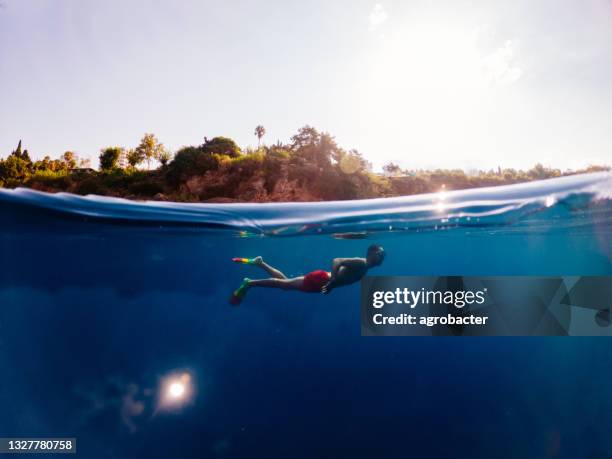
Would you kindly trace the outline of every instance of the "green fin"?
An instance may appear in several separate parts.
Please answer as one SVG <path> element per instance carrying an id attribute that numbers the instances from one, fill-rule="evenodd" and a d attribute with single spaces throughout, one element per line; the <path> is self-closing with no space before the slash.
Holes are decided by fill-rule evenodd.
<path id="1" fill-rule="evenodd" d="M 242 283 L 233 293 L 231 298 L 230 299 L 230 303 L 233 305 L 239 305 L 246 294 L 250 286 L 249 285 L 250 279 L 245 277 Z"/>

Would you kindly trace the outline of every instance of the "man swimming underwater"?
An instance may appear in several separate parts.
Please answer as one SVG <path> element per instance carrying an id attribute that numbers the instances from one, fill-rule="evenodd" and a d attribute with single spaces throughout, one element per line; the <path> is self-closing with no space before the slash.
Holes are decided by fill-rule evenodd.
<path id="1" fill-rule="evenodd" d="M 265 263 L 260 255 L 254 259 L 234 258 L 233 261 L 257 266 L 263 269 L 272 277 L 252 280 L 246 277 L 242 284 L 231 296 L 230 303 L 234 305 L 240 304 L 250 287 L 265 287 L 286 290 L 295 290 L 312 293 L 330 293 L 334 288 L 351 284 L 359 281 L 367 272 L 371 268 L 379 265 L 383 262 L 385 255 L 384 249 L 378 245 L 370 245 L 365 258 L 337 258 L 332 261 L 332 271 L 316 270 L 300 277 L 288 278 L 280 271 Z"/>

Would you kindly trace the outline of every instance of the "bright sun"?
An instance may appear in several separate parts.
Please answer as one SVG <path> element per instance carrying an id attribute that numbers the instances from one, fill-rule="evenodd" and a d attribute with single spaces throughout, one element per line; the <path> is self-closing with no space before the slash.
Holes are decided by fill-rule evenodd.
<path id="1" fill-rule="evenodd" d="M 186 405 L 193 399 L 194 393 L 192 379 L 189 373 L 175 373 L 165 377 L 162 381 L 159 396 L 158 408 L 174 410 Z"/>
<path id="2" fill-rule="evenodd" d="M 169 387 L 168 394 L 169 392 L 170 397 L 175 398 L 179 398 L 183 396 L 185 392 L 185 387 L 182 383 L 178 382 L 173 382 Z"/>
<path id="3" fill-rule="evenodd" d="M 449 152 L 470 151 L 476 136 L 482 137 L 490 112 L 495 106 L 495 99 L 501 92 L 497 90 L 514 82 L 521 76 L 521 70 L 516 63 L 516 45 L 511 41 L 495 41 L 489 38 L 487 29 L 461 24 L 424 22 L 388 31 L 379 38 L 371 60 L 368 64 L 368 73 L 360 89 L 364 121 L 373 131 L 396 138 L 398 132 L 410 132 L 402 139 L 404 151 L 418 151 L 433 157 L 442 157 Z"/>

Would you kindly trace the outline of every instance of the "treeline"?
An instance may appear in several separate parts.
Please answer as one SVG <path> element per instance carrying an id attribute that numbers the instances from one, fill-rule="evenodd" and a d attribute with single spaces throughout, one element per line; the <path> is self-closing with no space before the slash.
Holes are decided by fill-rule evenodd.
<path id="1" fill-rule="evenodd" d="M 135 199 L 151 199 L 196 202 L 201 201 L 299 201 L 340 200 L 403 195 L 439 191 L 443 186 L 446 190 L 507 184 L 548 178 L 575 173 L 609 169 L 598 165 L 579 171 L 562 171 L 537 165 L 528 171 L 501 169 L 466 174 L 463 170 L 404 170 L 392 163 L 385 166 L 383 174 L 374 173 L 369 162 L 356 150 L 343 150 L 331 135 L 305 125 L 291 138 L 290 142 L 243 150 L 231 139 L 224 137 L 205 138 L 201 145 L 184 147 L 173 154 L 152 134 L 146 134 L 135 148 L 108 147 L 101 150 L 98 170 L 92 169 L 88 160 L 79 158 L 74 152 L 65 152 L 58 160 L 46 156 L 42 160 L 32 161 L 27 150 L 22 150 L 21 140 L 16 149 L 0 162 L 0 187 L 12 188 L 22 186 L 44 191 L 65 191 L 78 194 L 94 194 L 125 197 Z M 258 126 L 255 130 L 259 146 L 265 133 L 264 126 Z"/>
<path id="2" fill-rule="evenodd" d="M 412 170 L 402 169 L 395 164 L 391 163 L 382 167 L 393 191 L 397 195 L 403 195 L 418 194 L 438 191 L 443 188 L 448 190 L 473 188 L 513 184 L 590 172 L 608 171 L 611 167 L 605 166 L 593 165 L 583 169 L 563 171 L 557 168 L 549 168 L 538 163 L 533 168 L 526 170 L 519 170 L 511 168 L 500 168 L 484 171 L 480 170 L 467 173 L 460 169 Z"/>

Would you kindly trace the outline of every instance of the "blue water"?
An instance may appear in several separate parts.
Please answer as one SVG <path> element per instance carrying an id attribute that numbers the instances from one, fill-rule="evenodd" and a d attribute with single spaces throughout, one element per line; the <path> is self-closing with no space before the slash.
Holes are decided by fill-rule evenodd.
<path id="1" fill-rule="evenodd" d="M 612 458 L 612 341 L 608 338 L 361 338 L 358 284 L 326 295 L 252 289 L 239 309 L 228 306 L 228 296 L 244 276 L 259 277 L 258 268 L 233 264 L 230 257 L 260 255 L 290 276 L 329 266 L 333 257 L 361 256 L 371 242 L 382 244 L 388 255 L 373 275 L 612 275 L 612 174 L 598 173 L 511 186 L 380 200 L 305 204 L 240 205 L 139 203 L 107 198 L 44 194 L 26 190 L 0 190 L 0 436 L 77 436 L 80 457 L 103 458 L 146 457 L 228 457 L 305 458 L 321 457 Z M 169 409 L 159 400 L 160 388 L 172 374 L 189 374 L 191 390 L 185 405 Z M 337 233 L 350 233 L 359 239 L 345 239 Z"/>

